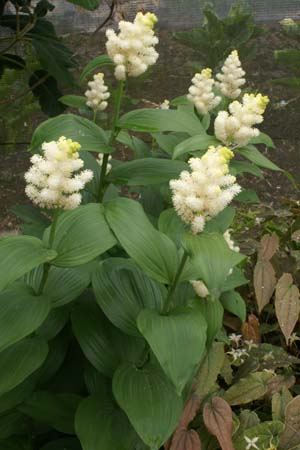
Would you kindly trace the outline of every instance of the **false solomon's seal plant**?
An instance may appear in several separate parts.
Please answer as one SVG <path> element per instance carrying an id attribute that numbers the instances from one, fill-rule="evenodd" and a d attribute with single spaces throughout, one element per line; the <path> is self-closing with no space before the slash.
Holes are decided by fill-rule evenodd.
<path id="1" fill-rule="evenodd" d="M 0 448 L 19 449 L 18 441 L 27 449 L 113 450 L 158 449 L 170 439 L 180 419 L 185 404 L 195 389 L 194 381 L 204 357 L 216 342 L 223 348 L 227 338 L 223 325 L 223 312 L 227 310 L 245 320 L 245 305 L 234 289 L 246 282 L 241 265 L 244 258 L 231 237 L 229 229 L 234 217 L 233 201 L 256 200 L 255 192 L 242 190 L 237 181 L 246 172 L 262 178 L 261 168 L 281 170 L 262 155 L 255 145 L 273 146 L 271 139 L 253 126 L 261 122 L 268 101 L 266 97 L 241 92 L 244 75 L 236 51 L 230 55 L 215 82 L 210 68 L 195 76 L 189 94 L 164 103 L 164 108 L 135 110 L 122 114 L 122 100 L 127 77 L 137 77 L 157 60 L 154 14 L 138 14 L 133 23 L 121 21 L 118 32 L 107 30 L 107 55 L 98 56 L 86 66 L 81 77 L 85 96 L 68 95 L 60 99 L 63 103 L 79 109 L 80 115 L 65 114 L 42 123 L 34 132 L 31 145 L 31 166 L 25 175 L 27 195 L 35 206 L 15 209 L 26 221 L 22 235 L 1 238 L 0 244 Z M 113 69 L 117 81 L 111 87 L 100 71 L 86 87 L 87 78 L 104 66 Z M 114 156 L 119 144 L 129 147 L 134 155 L 132 161 L 120 162 Z M 110 126 L 104 130 L 103 109 L 114 109 Z M 151 137 L 145 142 L 131 131 L 149 133 Z M 204 384 L 208 381 L 203 376 L 197 383 Z"/>

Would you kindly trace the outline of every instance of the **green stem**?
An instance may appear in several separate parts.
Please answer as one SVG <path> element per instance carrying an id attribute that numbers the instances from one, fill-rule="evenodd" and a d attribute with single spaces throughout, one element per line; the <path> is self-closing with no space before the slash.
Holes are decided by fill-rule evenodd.
<path id="1" fill-rule="evenodd" d="M 52 248 L 53 242 L 54 240 L 56 227 L 60 211 L 61 210 L 57 209 L 54 212 L 52 226 L 51 224 L 49 240 L 48 244 L 48 248 Z M 46 262 L 43 266 L 43 274 L 39 287 L 37 291 L 37 295 L 41 295 L 45 286 L 46 282 L 47 281 L 50 268 L 50 264 Z"/>
<path id="2" fill-rule="evenodd" d="M 175 291 L 179 281 L 181 275 L 185 265 L 188 257 L 188 254 L 185 250 L 184 253 L 176 274 L 174 280 L 174 282 L 170 285 L 168 293 L 165 304 L 163 310 L 163 314 L 164 314 L 168 313 L 171 305 L 173 295 Z"/>
<path id="3" fill-rule="evenodd" d="M 97 110 L 94 110 L 93 113 L 93 120 L 96 124 L 97 114 Z"/>
<path id="4" fill-rule="evenodd" d="M 108 147 L 111 147 L 114 143 L 119 131 L 117 127 L 117 123 L 119 118 L 121 105 L 124 86 L 124 81 L 120 79 L 118 86 L 116 94 L 116 98 L 115 107 L 112 125 L 111 135 L 108 143 Z M 104 154 L 103 159 L 101 170 L 99 188 L 98 200 L 101 204 L 104 194 L 104 186 L 106 173 L 109 154 Z"/>

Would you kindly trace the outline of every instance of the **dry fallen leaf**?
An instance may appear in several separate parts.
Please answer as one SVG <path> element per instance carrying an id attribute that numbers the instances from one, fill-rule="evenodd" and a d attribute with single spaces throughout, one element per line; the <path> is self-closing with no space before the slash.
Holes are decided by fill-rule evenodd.
<path id="1" fill-rule="evenodd" d="M 259 312 L 261 312 L 265 306 L 269 303 L 275 288 L 276 284 L 276 280 L 275 271 L 272 265 L 269 261 L 263 260 L 258 260 L 255 267 L 254 272 L 254 286 Z"/>
<path id="2" fill-rule="evenodd" d="M 248 317 L 248 321 L 243 324 L 241 328 L 241 330 L 244 340 L 254 341 L 252 342 L 258 345 L 261 341 L 260 330 L 260 324 L 258 319 L 254 314 L 250 314 Z"/>
<path id="3" fill-rule="evenodd" d="M 219 397 L 214 397 L 211 403 L 206 403 L 203 410 L 203 418 L 205 425 L 210 433 L 215 436 L 218 440 L 222 449 L 223 450 L 234 450 L 232 439 L 233 429 L 234 427 L 231 407 L 229 405 L 223 398 Z"/>
<path id="4" fill-rule="evenodd" d="M 285 428 L 280 438 L 280 448 L 286 449 L 290 449 L 299 445 L 300 439 L 300 394 L 290 401 L 286 407 L 285 412 Z"/>
<path id="5" fill-rule="evenodd" d="M 271 235 L 265 235 L 261 240 L 260 245 L 260 249 L 258 253 L 258 259 L 266 261 L 269 261 L 274 255 L 278 249 L 279 247 L 279 240 L 278 236 L 274 233 Z"/>
<path id="6" fill-rule="evenodd" d="M 293 284 L 293 280 L 292 275 L 288 273 L 284 273 L 277 283 L 275 297 L 275 308 L 277 319 L 283 334 L 284 334 L 287 344 L 291 335 L 298 320 L 300 311 L 299 289 Z"/>

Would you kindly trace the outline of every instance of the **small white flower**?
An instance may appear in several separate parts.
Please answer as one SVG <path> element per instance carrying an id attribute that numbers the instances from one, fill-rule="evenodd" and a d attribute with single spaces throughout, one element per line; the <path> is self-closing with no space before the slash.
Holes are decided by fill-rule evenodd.
<path id="1" fill-rule="evenodd" d="M 101 167 L 103 163 L 103 157 L 104 157 L 103 153 L 99 153 L 97 159 L 97 161 L 100 166 Z M 112 167 L 113 166 L 109 163 L 107 163 L 106 171 L 106 175 L 111 171 Z M 111 154 L 108 158 L 108 162 L 109 161 L 112 159 Z"/>
<path id="2" fill-rule="evenodd" d="M 209 294 L 209 292 L 205 284 L 200 280 L 190 280 L 190 282 L 192 285 L 196 293 L 199 297 L 204 298 L 208 296 Z"/>
<path id="3" fill-rule="evenodd" d="M 241 363 L 242 363 L 245 361 L 245 357 L 248 357 L 249 355 L 246 349 L 236 349 L 232 348 L 231 350 L 226 353 L 231 356 L 232 356 L 233 360 L 233 362 L 237 361 Z"/>
<path id="4" fill-rule="evenodd" d="M 276 373 L 274 369 L 263 369 L 263 372 L 270 374 L 274 376 L 276 375 Z"/>
<path id="5" fill-rule="evenodd" d="M 241 249 L 237 246 L 236 246 L 234 242 L 231 238 L 230 230 L 226 230 L 223 236 L 228 245 L 228 246 L 230 249 L 231 250 L 238 253 L 240 250 Z"/>
<path id="6" fill-rule="evenodd" d="M 248 347 L 248 351 L 251 351 L 252 348 L 258 348 L 258 345 L 253 342 L 255 341 L 251 340 L 244 340 L 244 344 Z"/>
<path id="7" fill-rule="evenodd" d="M 87 100 L 86 105 L 95 111 L 102 111 L 106 109 L 108 105 L 107 99 L 110 97 L 110 94 L 107 87 L 104 83 L 104 73 L 98 73 L 94 75 L 93 80 L 88 83 L 89 89 L 85 93 Z"/>
<path id="8" fill-rule="evenodd" d="M 258 448 L 256 444 L 258 442 L 259 438 L 259 437 L 250 438 L 246 436 L 243 438 L 245 439 L 247 444 L 245 448 L 245 450 L 250 450 L 252 448 L 259 450 L 259 446 Z"/>
<path id="9" fill-rule="evenodd" d="M 116 65 L 115 70 L 115 77 L 119 80 L 125 80 L 127 76 L 132 77 L 136 77 L 144 73 L 150 66 L 155 64 L 159 56 L 154 47 L 158 43 L 158 39 L 154 34 L 153 28 L 157 20 L 156 16 L 149 12 L 145 14 L 138 12 L 133 23 L 125 21 L 119 21 L 119 33 L 117 34 L 111 28 L 106 31 L 107 40 L 106 45 L 107 53 Z"/>
<path id="10" fill-rule="evenodd" d="M 244 85 L 246 81 L 243 77 L 244 77 L 245 73 L 241 66 L 241 64 L 237 50 L 233 50 L 226 60 L 221 70 L 221 73 L 217 74 L 216 78 L 220 81 L 216 83 L 220 90 L 224 96 L 232 99 L 236 99 L 241 93 L 240 87 Z"/>
<path id="11" fill-rule="evenodd" d="M 242 335 L 233 333 L 228 336 L 228 337 L 230 341 L 231 342 L 232 342 L 238 347 L 242 339 Z"/>
<path id="12" fill-rule="evenodd" d="M 159 109 L 166 110 L 170 109 L 170 101 L 166 99 L 159 105 Z"/>
<path id="13" fill-rule="evenodd" d="M 189 93 L 187 97 L 195 106 L 198 112 L 204 115 L 208 113 L 212 109 L 218 105 L 221 101 L 221 97 L 215 95 L 212 89 L 215 83 L 214 79 L 212 77 L 212 73 L 211 69 L 207 68 L 201 71 L 201 73 L 196 73 L 192 80 L 192 85 L 189 89 Z"/>

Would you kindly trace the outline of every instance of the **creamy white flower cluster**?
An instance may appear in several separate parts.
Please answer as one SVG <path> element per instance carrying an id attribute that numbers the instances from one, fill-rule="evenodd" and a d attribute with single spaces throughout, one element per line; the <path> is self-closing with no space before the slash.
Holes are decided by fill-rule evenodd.
<path id="1" fill-rule="evenodd" d="M 236 99 L 242 93 L 240 88 L 244 85 L 246 81 L 244 77 L 245 73 L 241 66 L 241 64 L 237 50 L 233 50 L 226 60 L 222 68 L 221 69 L 221 73 L 216 74 L 216 78 L 220 81 L 215 84 L 218 86 L 221 92 L 224 96 L 232 99 Z"/>
<path id="2" fill-rule="evenodd" d="M 213 88 L 215 81 L 212 77 L 212 70 L 208 68 L 201 70 L 201 73 L 196 73 L 192 80 L 192 85 L 189 89 L 189 93 L 187 97 L 195 106 L 198 112 L 204 115 L 208 113 L 212 109 L 218 105 L 221 101 L 221 97 L 214 95 Z"/>
<path id="3" fill-rule="evenodd" d="M 31 158 L 32 167 L 25 173 L 25 179 L 27 184 L 25 191 L 28 197 L 36 204 L 44 208 L 61 208 L 65 210 L 72 209 L 80 205 L 82 198 L 80 192 L 93 176 L 92 170 L 84 170 L 78 173 L 74 174 L 84 166 L 83 160 L 79 158 L 79 154 L 80 144 L 64 137 L 60 137 L 58 141 L 45 142 L 42 146 L 44 152 L 44 156 L 34 154 Z"/>
<path id="4" fill-rule="evenodd" d="M 144 14 L 140 11 L 136 16 L 134 22 L 119 21 L 119 31 L 118 35 L 111 29 L 106 31 L 107 40 L 106 45 L 107 53 L 116 65 L 115 72 L 115 77 L 119 80 L 126 80 L 126 74 L 130 77 L 136 77 L 146 72 L 149 66 L 155 64 L 159 56 L 154 47 L 158 43 L 158 39 L 154 34 L 153 28 L 157 20 L 155 14 L 149 13 Z"/>
<path id="5" fill-rule="evenodd" d="M 227 229 L 223 235 L 223 236 L 225 240 L 228 245 L 229 249 L 233 251 L 238 253 L 240 250 L 240 248 L 239 247 L 235 245 L 235 243 L 231 237 L 231 234 L 229 228 L 228 231 Z"/>
<path id="6" fill-rule="evenodd" d="M 159 109 L 166 110 L 170 109 L 170 101 L 167 99 L 166 99 L 159 105 Z"/>
<path id="7" fill-rule="evenodd" d="M 99 153 L 97 157 L 97 162 L 100 166 L 101 168 L 103 163 L 103 159 L 104 155 L 101 153 Z M 106 175 L 111 171 L 112 167 L 113 166 L 109 163 L 107 163 L 106 170 Z M 111 161 L 112 157 L 113 156 L 109 156 L 108 159 L 108 161 Z"/>
<path id="8" fill-rule="evenodd" d="M 98 73 L 93 76 L 93 81 L 88 82 L 89 89 L 85 93 L 87 100 L 86 105 L 95 111 L 102 111 L 106 109 L 108 105 L 107 99 L 110 97 L 110 94 L 107 87 L 104 83 L 104 73 Z"/>
<path id="9" fill-rule="evenodd" d="M 192 232 L 195 234 L 203 231 L 206 222 L 223 210 L 241 190 L 240 186 L 235 183 L 236 178 L 228 174 L 229 170 L 228 165 L 229 160 L 234 156 L 233 152 L 226 147 L 216 147 L 211 146 L 202 158 L 191 158 L 188 162 L 192 172 L 185 171 L 181 172 L 179 179 L 170 181 L 170 187 L 173 194 L 172 199 L 175 210 L 185 223 L 191 224 Z"/>
<path id="10" fill-rule="evenodd" d="M 220 111 L 217 116 L 214 123 L 215 135 L 219 140 L 225 144 L 235 144 L 239 146 L 244 146 L 248 144 L 251 139 L 259 135 L 259 130 L 253 126 L 262 122 L 263 120 L 263 114 L 269 101 L 268 97 L 259 93 L 258 95 L 250 94 L 246 94 L 243 96 L 242 103 L 235 101 L 230 104 L 229 107 L 230 114 L 226 111 Z"/>

